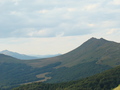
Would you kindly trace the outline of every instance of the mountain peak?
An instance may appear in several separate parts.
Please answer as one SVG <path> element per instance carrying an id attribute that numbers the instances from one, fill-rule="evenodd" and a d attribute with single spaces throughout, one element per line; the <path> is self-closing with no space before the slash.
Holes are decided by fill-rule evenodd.
<path id="1" fill-rule="evenodd" d="M 104 38 L 100 38 L 100 40 L 104 40 Z"/>
<path id="2" fill-rule="evenodd" d="M 4 50 L 0 52 L 5 53 L 12 52 L 8 50 Z"/>
<path id="3" fill-rule="evenodd" d="M 93 37 L 91 38 L 89 39 L 91 40 L 97 40 L 97 38 Z"/>
<path id="4" fill-rule="evenodd" d="M 8 50 L 4 50 L 0 52 L 1 53 L 7 55 L 8 55 L 12 52 Z"/>
<path id="5" fill-rule="evenodd" d="M 106 39 L 102 38 L 100 38 L 100 40 L 107 41 Z"/>
<path id="6" fill-rule="evenodd" d="M 84 43 L 89 42 L 93 42 L 98 40 L 99 39 L 93 37 L 89 39 Z"/>
<path id="7" fill-rule="evenodd" d="M 98 39 L 93 37 L 91 38 L 86 42 L 90 41 L 88 42 L 105 42 L 103 43 L 108 42 L 109 42 L 109 41 L 103 38 Z"/>
<path id="8" fill-rule="evenodd" d="M 102 38 L 98 39 L 98 38 L 93 37 L 88 40 L 105 40 L 108 41 L 106 39 Z"/>

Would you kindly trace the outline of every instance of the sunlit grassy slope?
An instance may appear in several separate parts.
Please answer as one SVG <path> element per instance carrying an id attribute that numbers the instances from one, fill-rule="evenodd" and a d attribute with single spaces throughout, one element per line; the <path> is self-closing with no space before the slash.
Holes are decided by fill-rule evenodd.
<path id="1" fill-rule="evenodd" d="M 120 84 L 119 86 L 113 89 L 114 90 L 120 90 Z"/>

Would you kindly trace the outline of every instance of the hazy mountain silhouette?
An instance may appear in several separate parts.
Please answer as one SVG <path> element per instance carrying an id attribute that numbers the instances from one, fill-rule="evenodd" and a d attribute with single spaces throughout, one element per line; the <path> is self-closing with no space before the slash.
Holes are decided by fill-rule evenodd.
<path id="1" fill-rule="evenodd" d="M 51 55 L 28 55 L 22 54 L 15 52 L 13 52 L 8 50 L 4 50 L 0 52 L 2 54 L 8 55 L 14 57 L 18 59 L 25 60 L 38 59 L 43 58 L 47 58 L 57 56 L 61 54 Z"/>

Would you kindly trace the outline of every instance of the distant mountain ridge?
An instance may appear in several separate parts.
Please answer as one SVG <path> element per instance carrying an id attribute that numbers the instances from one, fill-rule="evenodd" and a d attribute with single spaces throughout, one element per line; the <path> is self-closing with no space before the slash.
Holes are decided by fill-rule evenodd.
<path id="1" fill-rule="evenodd" d="M 63 54 L 49 54 L 47 55 L 30 55 L 32 56 L 40 58 L 49 58 L 59 56 Z"/>
<path id="2" fill-rule="evenodd" d="M 38 59 L 43 58 L 47 58 L 61 55 L 62 54 L 49 55 L 31 55 L 19 54 L 21 53 L 13 52 L 8 50 L 4 50 L 0 52 L 2 54 L 11 56 L 18 59 L 25 60 Z"/>
<path id="3" fill-rule="evenodd" d="M 19 53 L 6 50 L 4 50 L 0 52 L 2 54 L 8 55 L 14 57 L 18 59 L 24 60 L 35 59 L 39 59 L 36 57 L 30 56 L 23 54 L 19 54 Z"/>

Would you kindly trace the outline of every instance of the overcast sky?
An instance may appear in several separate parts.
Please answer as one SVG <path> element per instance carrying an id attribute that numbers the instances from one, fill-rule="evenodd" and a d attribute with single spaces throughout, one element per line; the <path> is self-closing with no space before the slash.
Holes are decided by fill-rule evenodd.
<path id="1" fill-rule="evenodd" d="M 8 50 L 25 54 L 36 54 L 40 55 L 45 54 L 52 54 L 65 53 L 74 49 L 90 38 L 92 37 L 101 38 L 101 37 L 110 40 L 118 42 L 120 42 L 120 0 L 0 0 L 0 51 L 7 49 Z"/>

